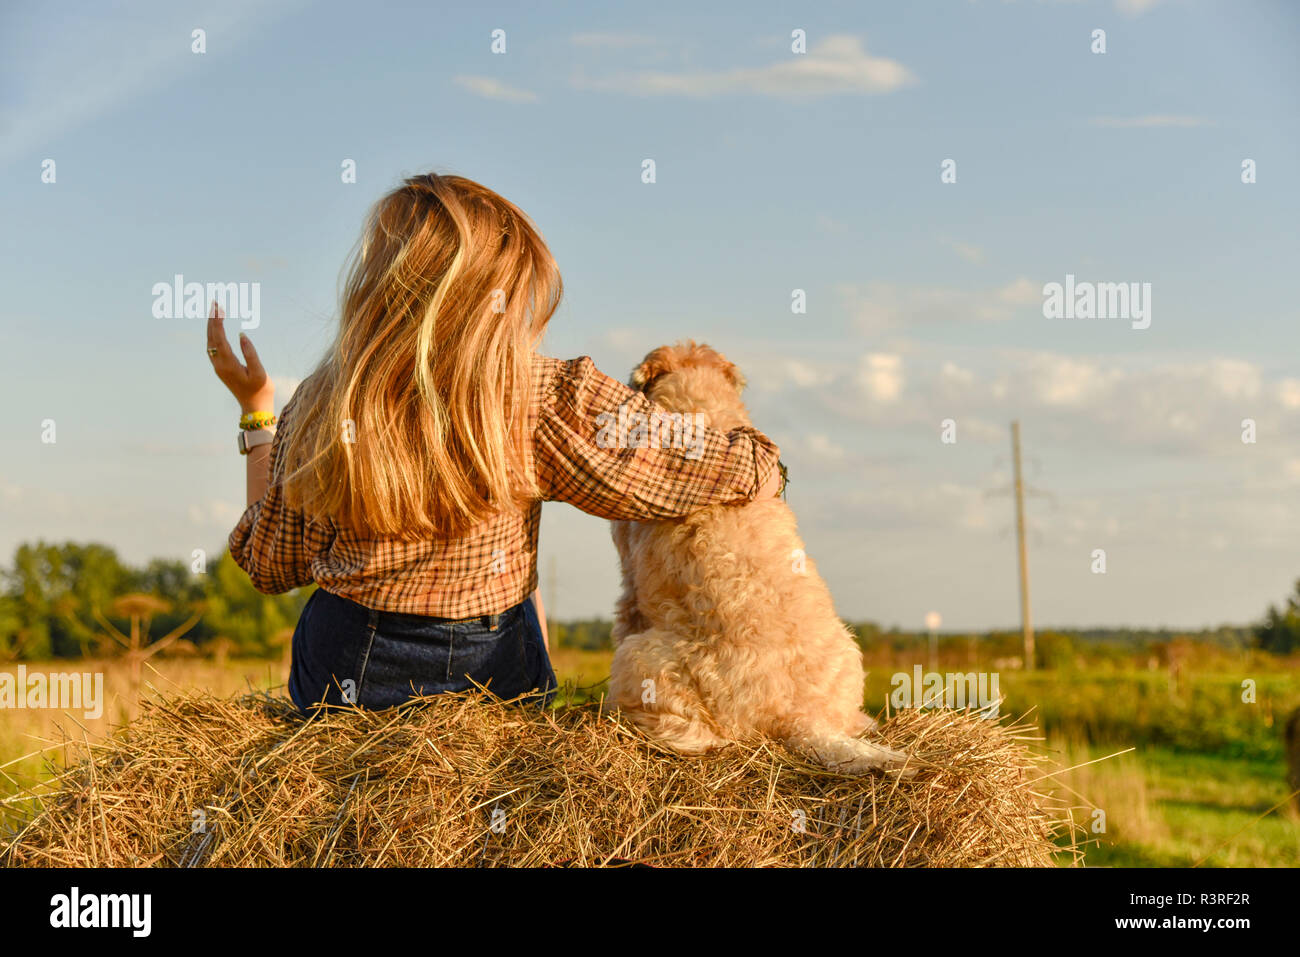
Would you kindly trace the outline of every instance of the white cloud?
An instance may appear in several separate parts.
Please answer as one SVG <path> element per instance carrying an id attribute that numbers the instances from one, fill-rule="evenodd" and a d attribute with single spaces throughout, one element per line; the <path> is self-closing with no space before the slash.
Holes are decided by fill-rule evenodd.
<path id="1" fill-rule="evenodd" d="M 7 504 L 17 504 L 23 496 L 24 491 L 21 486 L 9 484 L 0 479 L 0 503 Z"/>
<path id="2" fill-rule="evenodd" d="M 901 356 L 881 353 L 870 353 L 862 356 L 857 377 L 857 383 L 864 394 L 870 398 L 880 402 L 892 402 L 898 399 L 903 387 L 903 373 Z"/>
<path id="3" fill-rule="evenodd" d="M 975 531 L 987 530 L 992 524 L 990 511 L 992 507 L 1006 507 L 988 501 L 986 488 L 962 485 L 952 482 L 935 482 L 922 485 L 912 482 L 901 482 L 885 485 L 873 485 L 870 489 L 858 488 L 835 495 L 833 510 L 842 524 L 851 527 L 870 527 L 876 535 L 888 529 L 941 530 L 950 535 L 953 528 Z"/>
<path id="4" fill-rule="evenodd" d="M 859 37 L 848 35 L 831 35 L 803 55 L 790 54 L 780 61 L 763 67 L 740 67 L 729 70 L 684 72 L 646 71 L 593 79 L 580 74 L 574 76 L 573 85 L 580 89 L 647 96 L 709 97 L 730 94 L 748 94 L 783 97 L 810 97 L 841 94 L 879 94 L 893 92 L 914 81 L 912 73 L 899 61 L 867 54 Z"/>
<path id="5" fill-rule="evenodd" d="M 973 384 L 975 380 L 974 372 L 962 368 L 952 361 L 945 361 L 942 366 L 940 372 L 941 377 L 945 380 L 959 385 L 968 386 Z"/>
<path id="6" fill-rule="evenodd" d="M 1211 121 L 1207 118 L 1193 115 L 1151 114 L 1129 117 L 1121 117 L 1105 116 L 1093 117 L 1090 121 L 1094 126 L 1114 128 L 1155 128 L 1162 127 L 1187 128 L 1211 125 Z"/>
<path id="7" fill-rule="evenodd" d="M 1123 15 L 1130 17 L 1140 16 L 1155 7 L 1155 6 L 1163 0 L 1115 0 L 1115 9 Z"/>
<path id="8" fill-rule="evenodd" d="M 1014 374 L 1014 379 L 1024 384 L 1018 395 L 1018 399 L 1031 398 L 1041 405 L 1050 406 L 1078 406 L 1095 400 L 1110 389 L 1122 375 L 1118 370 L 1104 367 L 1094 361 L 1047 353 L 1029 355 L 1025 368 Z M 1010 390 L 1006 390 L 1007 394 L 1015 394 Z"/>
<path id="9" fill-rule="evenodd" d="M 998 300 L 1009 305 L 1041 305 L 1043 301 L 1042 286 L 1024 277 L 1020 277 L 997 290 L 997 296 Z"/>
<path id="10" fill-rule="evenodd" d="M 203 503 L 193 503 L 188 508 L 188 516 L 193 524 L 208 527 L 212 526 L 230 529 L 235 526 L 243 515 L 244 509 L 227 501 L 214 499 Z"/>
<path id="11" fill-rule="evenodd" d="M 1276 385 L 1277 398 L 1286 409 L 1300 409 L 1300 380 L 1289 378 L 1283 380 Z"/>
<path id="12" fill-rule="evenodd" d="M 635 357 L 638 362 L 653 348 L 660 343 L 657 338 L 658 333 L 639 328 L 614 327 L 603 330 L 598 337 L 601 343 L 620 353 Z"/>
<path id="13" fill-rule="evenodd" d="M 819 360 L 812 375 L 779 377 L 777 361 L 751 376 L 751 382 L 780 379 L 781 389 L 756 391 L 756 423 L 762 425 L 773 391 L 779 396 L 779 414 L 805 422 L 822 422 L 816 430 L 844 442 L 841 426 L 880 428 L 899 437 L 939 436 L 939 424 L 948 417 L 957 420 L 959 441 L 1004 446 L 1007 422 L 1018 418 L 1036 425 L 1038 441 L 1052 443 L 1079 456 L 1079 449 L 1107 449 L 1106 455 L 1122 458 L 1198 461 L 1226 456 L 1250 468 L 1256 481 L 1283 474 L 1283 460 L 1300 438 L 1300 381 L 1267 377 L 1257 365 L 1237 358 L 1221 357 L 1192 360 L 1161 360 L 1138 354 L 1080 355 L 1048 350 L 940 346 L 900 337 L 857 357 Z M 1262 438 L 1258 445 L 1242 446 L 1239 425 L 1244 417 L 1257 420 Z"/>
<path id="14" fill-rule="evenodd" d="M 1220 394 L 1231 399 L 1253 399 L 1260 394 L 1262 386 L 1260 371 L 1252 364 L 1243 360 L 1215 359 L 1210 362 L 1207 372 L 1208 379 Z"/>
<path id="15" fill-rule="evenodd" d="M 845 448 L 831 440 L 828 436 L 819 433 L 808 435 L 806 443 L 806 447 L 811 459 L 826 465 L 838 465 L 846 460 L 847 452 Z"/>
<path id="16" fill-rule="evenodd" d="M 971 288 L 913 285 L 874 281 L 859 285 L 847 284 L 839 286 L 837 290 L 859 330 L 867 334 L 874 334 L 916 322 L 947 322 L 968 320 L 1003 321 L 1012 318 L 1018 309 L 1042 303 L 1041 286 L 1025 277 L 1019 277 L 999 287 Z"/>
<path id="17" fill-rule="evenodd" d="M 976 244 L 967 243 L 956 241 L 946 241 L 946 244 L 964 260 L 968 262 L 978 264 L 984 260 L 984 252 L 983 248 Z"/>
<path id="18" fill-rule="evenodd" d="M 783 358 L 781 349 L 761 348 L 761 351 L 747 351 L 743 354 L 738 353 L 729 356 L 740 366 L 747 380 L 747 393 L 779 393 L 790 390 L 813 392 L 826 387 L 833 383 L 840 372 L 835 363 L 807 358 Z M 746 350 L 755 349 L 755 344 L 750 344 Z"/>
<path id="19" fill-rule="evenodd" d="M 452 80 L 456 85 L 478 96 L 488 99 L 514 103 L 533 102 L 538 99 L 537 95 L 529 91 L 509 86 L 496 78 L 477 75 L 458 75 Z"/>
<path id="20" fill-rule="evenodd" d="M 1003 422 L 992 422 L 964 412 L 959 419 L 959 430 L 958 435 L 959 441 L 971 440 L 985 444 L 1004 445 L 1008 440 L 1008 425 Z"/>
<path id="21" fill-rule="evenodd" d="M 292 396 L 301 383 L 302 379 L 292 376 L 282 376 L 272 375 L 270 378 L 276 394 L 277 404 L 282 407 Z"/>
<path id="22" fill-rule="evenodd" d="M 783 362 L 784 371 L 788 380 L 796 385 L 807 388 L 816 386 L 829 381 L 829 376 L 825 371 L 806 361 L 797 359 L 788 359 Z"/>

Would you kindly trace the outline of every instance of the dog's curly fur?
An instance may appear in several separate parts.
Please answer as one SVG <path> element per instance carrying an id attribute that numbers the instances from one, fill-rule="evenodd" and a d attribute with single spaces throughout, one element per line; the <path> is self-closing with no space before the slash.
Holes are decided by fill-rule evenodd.
<path id="1" fill-rule="evenodd" d="M 656 740 L 681 753 L 698 753 L 768 735 L 824 765 L 850 774 L 905 765 L 907 755 L 859 738 L 876 723 L 861 711 L 864 677 L 860 648 L 835 613 L 828 588 L 805 553 L 791 509 L 779 498 L 706 508 L 684 519 L 652 523 L 614 522 L 612 532 L 622 564 L 623 592 L 616 609 L 610 692 L 612 701 Z M 702 413 L 704 424 L 723 431 L 751 423 L 740 393 L 745 381 L 735 366 L 710 347 L 689 342 L 654 349 L 633 372 L 629 383 L 666 411 Z"/>

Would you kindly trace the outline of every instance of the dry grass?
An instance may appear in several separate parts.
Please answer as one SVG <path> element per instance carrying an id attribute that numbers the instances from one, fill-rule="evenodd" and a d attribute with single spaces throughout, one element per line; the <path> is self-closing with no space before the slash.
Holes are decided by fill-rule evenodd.
<path id="1" fill-rule="evenodd" d="M 1038 739 L 1030 726 L 1012 726 L 959 712 L 901 711 L 882 726 L 884 742 L 917 755 L 918 776 L 850 778 L 814 768 L 776 746 L 736 747 L 700 759 L 661 753 L 622 718 L 589 705 L 548 712 L 466 696 L 443 696 L 384 712 L 338 711 L 304 721 L 284 699 L 262 693 L 227 699 L 194 693 L 146 702 L 139 717 L 59 773 L 19 832 L 0 836 L 0 865 L 17 866 L 474 866 L 599 865 L 620 862 L 701 866 L 1049 866 L 1061 840 L 1074 837 L 1067 809 L 1042 793 L 1043 769 L 1027 744 Z"/>
<path id="2" fill-rule="evenodd" d="M 1062 798 L 1072 797 L 1076 806 L 1071 809 L 1073 815 L 1090 842 L 1099 841 L 1150 846 L 1158 846 L 1170 840 L 1169 828 L 1148 788 L 1147 781 L 1136 754 L 1129 749 L 1097 760 L 1082 733 L 1056 735 L 1051 740 L 1052 749 L 1063 755 L 1063 770 L 1054 775 L 1053 783 L 1063 791 Z M 1104 812 L 1104 819 L 1098 816 L 1098 811 Z"/>
<path id="3" fill-rule="evenodd" d="M 97 741 L 131 719 L 140 707 L 131 683 L 128 665 L 119 659 L 82 659 L 25 663 L 29 673 L 51 674 L 70 671 L 104 675 L 104 700 L 101 715 L 91 718 L 83 710 L 39 709 L 0 709 L 0 827 L 12 818 L 16 805 L 3 799 L 21 791 L 39 790 L 49 778 L 45 757 L 62 763 L 68 756 L 50 743 L 65 741 L 69 735 L 80 741 L 84 736 Z M 221 666 L 207 658 L 173 658 L 147 661 L 144 666 L 144 696 L 162 693 L 184 693 L 197 688 L 220 697 L 285 685 L 288 671 L 282 662 L 250 659 L 230 659 Z M 0 665 L 0 673 L 15 674 L 17 664 Z"/>

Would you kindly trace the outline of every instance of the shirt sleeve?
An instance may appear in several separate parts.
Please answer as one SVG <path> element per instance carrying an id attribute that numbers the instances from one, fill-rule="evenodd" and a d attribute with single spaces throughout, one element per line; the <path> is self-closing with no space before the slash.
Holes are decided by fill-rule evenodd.
<path id="1" fill-rule="evenodd" d="M 247 572 L 254 587 L 265 594 L 280 594 L 311 583 L 310 554 L 318 552 L 327 544 L 328 532 L 320 523 L 304 521 L 303 513 L 286 505 L 280 478 L 283 474 L 283 441 L 290 428 L 292 397 L 280 413 L 270 455 L 270 481 L 263 498 L 248 507 L 228 539 L 228 548 L 236 563 Z"/>
<path id="2" fill-rule="evenodd" d="M 653 403 L 643 394 L 599 372 L 588 356 L 565 362 L 556 362 L 541 393 L 534 447 L 537 479 L 544 499 L 564 501 L 598 517 L 614 520 L 652 521 L 683 517 L 705 506 L 753 499 L 776 469 L 780 450 L 770 439 L 752 427 L 740 427 L 727 432 L 696 425 L 692 414 L 677 417 Z M 641 424 L 661 422 L 658 442 L 654 425 L 644 429 Z"/>

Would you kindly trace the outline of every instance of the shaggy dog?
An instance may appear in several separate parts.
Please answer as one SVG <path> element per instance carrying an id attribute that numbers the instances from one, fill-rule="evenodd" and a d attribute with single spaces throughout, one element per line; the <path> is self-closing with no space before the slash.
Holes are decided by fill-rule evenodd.
<path id="1" fill-rule="evenodd" d="M 804 551 L 793 514 L 783 500 L 771 499 L 706 508 L 684 519 L 650 523 L 615 522 L 611 531 L 622 562 L 623 592 L 616 609 L 610 691 L 612 701 L 655 740 L 681 753 L 701 753 L 730 743 L 770 736 L 831 769 L 858 774 L 873 768 L 895 769 L 907 762 L 907 755 L 859 738 L 876 723 L 861 711 L 864 677 L 860 648 L 835 613 L 829 591 Z M 724 431 L 751 424 L 740 394 L 745 382 L 735 366 L 710 347 L 689 342 L 655 349 L 633 372 L 629 383 L 669 413 L 697 413 L 696 422 Z"/>

